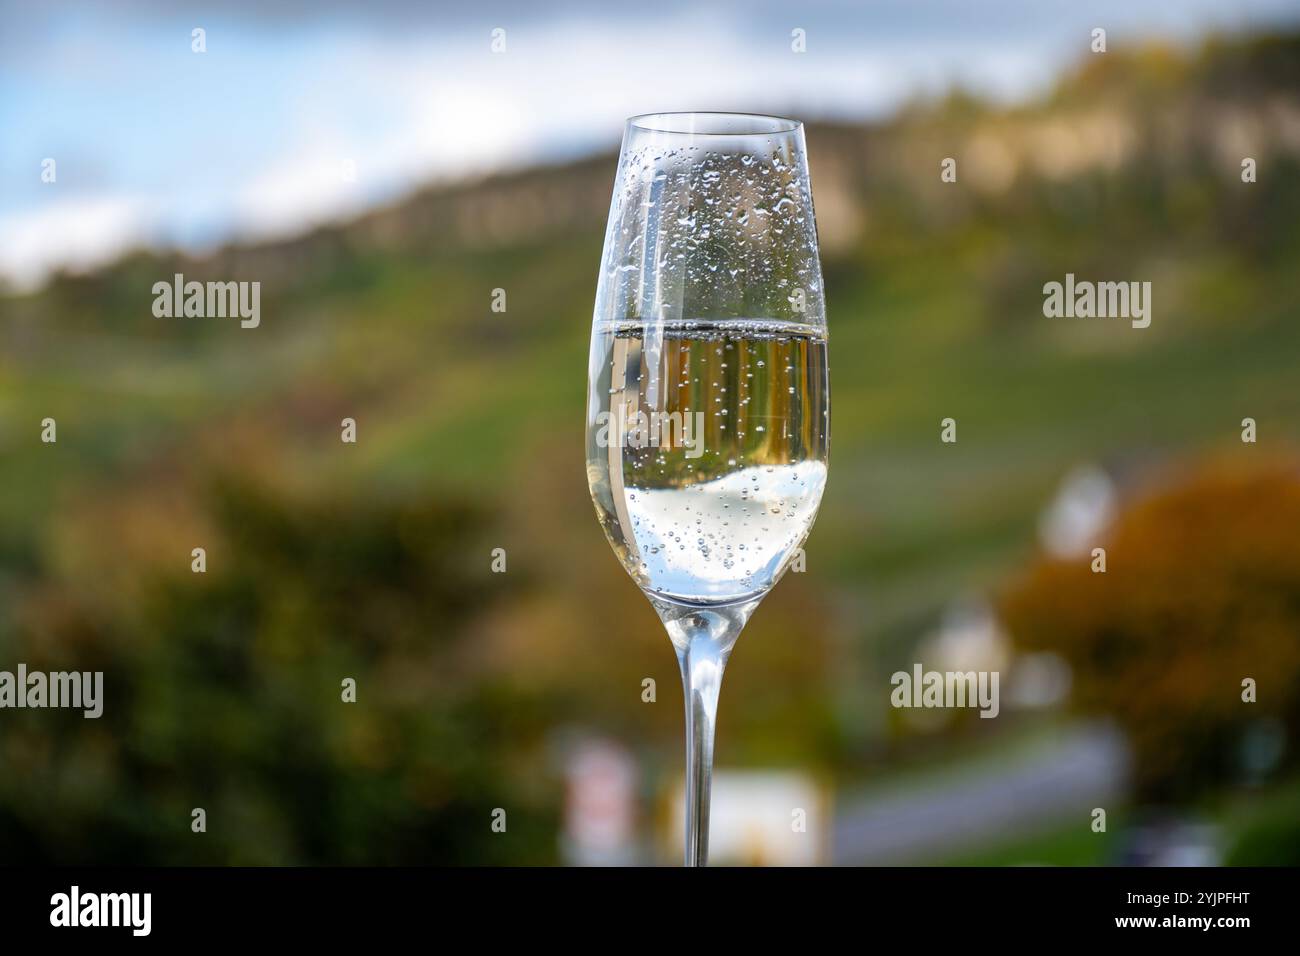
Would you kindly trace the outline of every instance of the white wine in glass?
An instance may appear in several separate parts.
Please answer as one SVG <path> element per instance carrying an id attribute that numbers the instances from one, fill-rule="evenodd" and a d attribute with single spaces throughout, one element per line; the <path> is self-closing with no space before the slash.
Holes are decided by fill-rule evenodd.
<path id="1" fill-rule="evenodd" d="M 829 395 L 824 297 L 802 124 L 789 119 L 733 113 L 666 113 L 635 117 L 627 122 L 610 211 L 593 320 L 587 415 L 587 472 L 596 511 L 614 551 L 661 617 L 678 655 L 685 690 L 687 735 L 686 865 L 706 863 L 710 785 L 717 703 L 723 669 L 742 628 L 797 552 L 815 519 L 826 481 L 829 437 Z"/>

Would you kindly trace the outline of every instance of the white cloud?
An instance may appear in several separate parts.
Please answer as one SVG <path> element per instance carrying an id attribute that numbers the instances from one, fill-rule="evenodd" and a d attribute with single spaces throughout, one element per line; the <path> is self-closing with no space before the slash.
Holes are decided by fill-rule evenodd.
<path id="1" fill-rule="evenodd" d="M 76 271 L 92 269 L 111 261 L 133 245 L 142 244 L 150 240 L 150 225 L 154 218 L 150 200 L 127 196 L 102 196 L 98 197 L 57 199 L 32 210 L 0 217 L 0 233 L 5 239 L 0 245 L 0 274 L 20 290 L 32 289 L 39 285 L 51 270 L 60 266 Z"/>

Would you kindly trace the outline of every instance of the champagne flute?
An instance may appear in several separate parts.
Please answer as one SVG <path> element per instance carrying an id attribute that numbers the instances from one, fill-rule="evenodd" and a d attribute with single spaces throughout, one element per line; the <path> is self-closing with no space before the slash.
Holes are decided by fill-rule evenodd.
<path id="1" fill-rule="evenodd" d="M 827 477 L 829 397 L 823 288 L 802 124 L 770 116 L 707 112 L 646 114 L 627 121 L 615 182 L 595 303 L 589 366 L 587 465 L 590 492 L 609 544 L 662 619 L 679 658 L 686 704 L 686 865 L 705 865 L 716 710 L 723 669 L 745 623 L 797 553 L 815 518 Z"/>

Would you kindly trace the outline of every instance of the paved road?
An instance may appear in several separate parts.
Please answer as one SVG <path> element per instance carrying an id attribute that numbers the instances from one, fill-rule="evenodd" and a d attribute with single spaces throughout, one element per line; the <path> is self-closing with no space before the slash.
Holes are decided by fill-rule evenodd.
<path id="1" fill-rule="evenodd" d="M 832 862 L 836 864 L 892 864 L 917 862 L 956 850 L 1024 833 L 1028 828 L 1078 812 L 1081 826 L 1089 825 L 1091 808 L 1107 805 L 1124 792 L 1128 759 L 1124 741 L 1117 732 L 1103 727 L 1085 727 L 1068 733 L 1057 746 L 1033 754 L 1016 763 L 932 783 L 907 792 L 843 797 L 836 806 Z"/>

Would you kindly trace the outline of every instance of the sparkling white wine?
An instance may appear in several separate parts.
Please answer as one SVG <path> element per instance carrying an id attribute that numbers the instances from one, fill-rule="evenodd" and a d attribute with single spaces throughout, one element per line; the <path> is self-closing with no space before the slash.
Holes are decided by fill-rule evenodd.
<path id="1" fill-rule="evenodd" d="M 618 557 L 635 580 L 647 591 L 682 604 L 720 604 L 753 599 L 773 587 L 813 523 L 825 485 L 829 427 L 826 341 L 824 329 L 809 324 L 756 320 L 666 322 L 598 328 L 592 342 L 588 442 L 589 481 L 600 520 Z"/>

